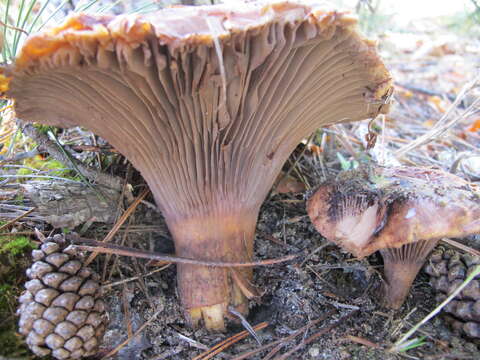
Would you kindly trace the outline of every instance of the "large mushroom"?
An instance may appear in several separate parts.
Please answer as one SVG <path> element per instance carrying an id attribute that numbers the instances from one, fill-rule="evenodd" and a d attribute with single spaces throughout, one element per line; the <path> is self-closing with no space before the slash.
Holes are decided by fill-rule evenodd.
<path id="1" fill-rule="evenodd" d="M 373 43 L 362 38 L 356 31 L 356 21 L 346 14 L 326 10 L 315 1 L 298 0 L 294 1 L 260 1 L 210 6 L 168 8 L 148 15 L 97 16 L 82 14 L 71 15 L 61 26 L 28 37 L 14 64 L 3 69 L 3 88 L 8 88 L 6 95 L 14 100 L 18 118 L 65 127 L 81 125 L 106 139 L 132 162 L 148 183 L 172 234 L 177 255 L 196 259 L 227 262 L 245 262 L 253 257 L 253 239 L 259 208 L 286 159 L 302 138 L 321 126 L 370 118 L 387 111 L 392 88 L 390 75 L 378 57 Z M 193 326 L 203 319 L 207 328 L 222 329 L 229 305 L 244 313 L 248 312 L 248 302 L 241 290 L 252 277 L 252 271 L 221 268 L 181 264 L 177 266 L 179 294 L 189 321 Z"/>
<path id="2" fill-rule="evenodd" d="M 414 279 L 431 251 L 442 237 L 458 238 L 473 234 L 480 233 L 480 195 L 473 185 L 454 175 L 435 169 L 407 167 L 376 167 L 343 173 L 339 178 L 322 184 L 308 201 L 307 208 L 310 217 L 317 230 L 324 236 L 358 257 L 363 257 L 379 250 L 384 260 L 384 270 L 383 301 L 386 306 L 397 310 L 404 303 Z"/>

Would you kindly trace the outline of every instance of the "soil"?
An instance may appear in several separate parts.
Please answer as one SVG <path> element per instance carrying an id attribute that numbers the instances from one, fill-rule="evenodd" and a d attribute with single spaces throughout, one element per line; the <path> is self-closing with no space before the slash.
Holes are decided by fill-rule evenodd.
<path id="1" fill-rule="evenodd" d="M 291 254 L 301 254 L 298 258 L 286 264 L 258 267 L 255 271 L 255 284 L 264 292 L 259 302 L 252 305 L 247 321 L 253 326 L 265 320 L 270 325 L 257 333 L 263 345 L 290 334 L 301 327 L 333 310 L 334 314 L 284 345 L 280 354 L 292 348 L 311 335 L 334 323 L 343 316 L 351 314 L 346 320 L 288 358 L 293 359 L 395 359 L 402 355 L 389 354 L 387 348 L 435 307 L 434 295 L 425 274 L 418 275 L 406 304 L 398 311 L 386 310 L 379 302 L 381 259 L 376 255 L 359 261 L 325 240 L 314 229 L 305 211 L 305 195 L 272 195 L 263 205 L 257 227 L 255 254 L 257 259 L 273 258 Z M 241 324 L 231 324 L 225 334 L 209 334 L 203 330 L 194 331 L 185 326 L 175 289 L 175 267 L 171 266 L 144 279 L 143 284 L 137 281 L 113 287 L 104 294 L 110 305 L 111 320 L 104 344 L 105 351 L 109 351 L 127 338 L 126 323 L 130 321 L 133 333 L 157 311 L 161 311 L 147 328 L 116 355 L 118 359 L 191 359 L 203 352 L 199 347 L 207 348 L 245 329 Z M 477 359 L 479 354 L 478 345 L 453 334 L 439 317 L 426 324 L 419 334 L 427 337 L 424 346 L 408 351 L 408 357 L 423 359 Z M 217 359 L 231 359 L 244 352 L 253 350 L 259 346 L 253 337 L 248 337 L 219 354 Z M 163 223 L 160 215 L 143 206 L 137 210 L 137 221 L 146 225 Z M 121 258 L 117 265 L 125 278 L 138 275 L 132 260 Z M 156 251 L 163 251 L 172 247 L 168 235 L 155 239 Z M 144 237 L 132 234 L 128 237 L 138 246 L 148 248 L 150 243 Z M 271 349 L 247 358 L 262 359 Z M 350 336 L 364 339 L 368 346 L 357 343 Z M 128 316 L 125 316 L 124 306 L 128 306 Z M 111 281 L 119 280 L 117 275 Z"/>

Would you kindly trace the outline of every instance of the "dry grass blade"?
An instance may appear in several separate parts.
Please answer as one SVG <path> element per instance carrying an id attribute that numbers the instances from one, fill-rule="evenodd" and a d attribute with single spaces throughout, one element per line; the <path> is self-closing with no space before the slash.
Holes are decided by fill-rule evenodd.
<path id="1" fill-rule="evenodd" d="M 430 131 L 401 148 L 397 150 L 394 154 L 397 158 L 401 158 L 407 153 L 418 147 L 426 144 L 432 141 L 452 127 L 459 121 L 474 111 L 480 102 L 479 97 L 464 111 L 462 115 L 454 117 L 452 116 L 456 109 L 467 93 L 477 86 L 480 80 L 480 74 L 464 86 L 450 107 Z"/>
<path id="2" fill-rule="evenodd" d="M 33 212 L 36 208 L 33 208 L 29 210 L 17 217 L 12 220 L 1 226 L 0 227 L 0 231 L 1 231 L 7 228 L 15 223 L 26 216 Z"/>
<path id="3" fill-rule="evenodd" d="M 250 333 L 246 330 L 232 336 L 232 337 L 228 338 L 217 344 L 211 348 L 192 359 L 193 360 L 206 360 L 210 359 L 214 356 L 241 340 L 247 337 Z M 252 330 L 258 331 L 268 326 L 268 322 L 263 322 L 254 326 Z"/>
<path id="4" fill-rule="evenodd" d="M 135 210 L 140 203 L 146 196 L 149 192 L 149 189 L 145 189 L 135 200 L 123 214 L 104 239 L 103 242 L 110 242 L 119 230 L 124 223 Z M 94 260 L 99 253 L 95 250 L 88 258 L 85 264 L 86 266 Z"/>
<path id="5" fill-rule="evenodd" d="M 347 335 L 346 337 L 346 341 L 347 340 L 360 344 L 364 345 L 368 347 L 377 349 L 381 349 L 383 348 L 379 345 L 369 340 L 359 337 L 351 335 Z"/>
<path id="6" fill-rule="evenodd" d="M 444 237 L 441 241 L 449 245 L 454 247 L 471 254 L 472 255 L 476 256 L 480 256 L 480 251 L 477 250 L 466 245 L 460 243 L 451 239 L 445 238 Z"/>
<path id="7" fill-rule="evenodd" d="M 243 315 L 240 312 L 236 311 L 234 307 L 230 306 L 229 305 L 228 310 L 231 314 L 232 314 L 238 317 L 241 321 L 242 326 L 248 331 L 261 347 L 262 344 L 261 339 L 253 328 Z"/>
<path id="8" fill-rule="evenodd" d="M 115 348 L 107 354 L 101 358 L 101 360 L 106 359 L 114 355 L 124 347 L 134 338 L 140 334 L 147 326 L 155 320 L 159 313 L 163 311 L 164 310 L 158 310 L 157 312 L 153 314 L 151 318 L 147 321 L 130 337 L 129 337 Z"/>

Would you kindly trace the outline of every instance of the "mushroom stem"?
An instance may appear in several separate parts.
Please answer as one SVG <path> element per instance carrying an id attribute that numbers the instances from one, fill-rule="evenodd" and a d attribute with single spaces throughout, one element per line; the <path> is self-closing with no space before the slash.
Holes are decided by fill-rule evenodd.
<path id="1" fill-rule="evenodd" d="M 395 310 L 400 308 L 408 295 L 413 282 L 424 263 L 428 255 L 438 243 L 438 240 L 426 240 L 404 245 L 399 248 L 388 248 L 380 250 L 382 256 L 384 261 L 384 283 L 382 287 L 383 298 L 383 302 L 385 306 Z"/>
<path id="2" fill-rule="evenodd" d="M 253 244 L 258 208 L 248 211 L 228 215 L 222 214 L 212 214 L 208 216 L 177 221 L 169 224 L 175 243 L 176 253 L 179 256 L 202 260 L 229 262 L 241 262 L 250 261 L 253 256 Z M 202 319 L 208 329 L 217 330 L 224 330 L 224 318 L 229 316 L 228 309 L 230 305 L 243 314 L 248 314 L 248 300 L 233 277 L 229 268 L 211 267 L 186 264 L 177 264 L 177 279 L 180 298 L 184 307 L 187 319 L 192 326 L 197 326 Z M 247 281 L 251 281 L 253 273 L 251 267 L 237 270 Z"/>

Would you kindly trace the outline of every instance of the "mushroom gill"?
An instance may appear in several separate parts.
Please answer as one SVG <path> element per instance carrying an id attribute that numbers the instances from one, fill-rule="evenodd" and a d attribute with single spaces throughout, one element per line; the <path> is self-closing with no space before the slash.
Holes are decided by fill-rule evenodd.
<path id="1" fill-rule="evenodd" d="M 366 170 L 362 169 L 341 174 L 337 179 L 322 184 L 308 202 L 307 209 L 310 217 L 317 230 L 324 236 L 358 257 L 368 256 L 379 249 L 384 261 L 384 271 L 383 300 L 386 306 L 397 309 L 402 305 L 417 274 L 428 255 L 442 237 L 462 237 L 480 232 L 480 197 L 476 188 L 471 184 L 456 176 L 439 170 L 409 167 L 375 168 Z"/>
<path id="2" fill-rule="evenodd" d="M 357 34 L 354 20 L 346 14 L 326 10 L 315 1 L 298 0 L 294 1 L 258 1 L 210 6 L 169 8 L 147 15 L 98 16 L 82 14 L 71 15 L 61 26 L 29 36 L 14 64 L 3 69 L 0 88 L 8 88 L 6 95 L 14 100 L 18 118 L 65 127 L 81 125 L 106 139 L 132 162 L 146 180 L 173 236 L 177 255 L 202 260 L 233 262 L 249 261 L 252 257 L 254 233 L 259 208 L 286 159 L 302 138 L 321 126 L 373 117 L 387 111 L 392 88 L 390 75 L 378 57 L 374 45 Z M 229 305 L 244 313 L 248 313 L 248 302 L 237 281 L 252 280 L 252 269 L 239 269 L 234 277 L 229 269 L 182 264 L 177 266 L 179 294 L 188 320 L 194 325 L 203 319 L 207 328 L 222 329 Z"/>

